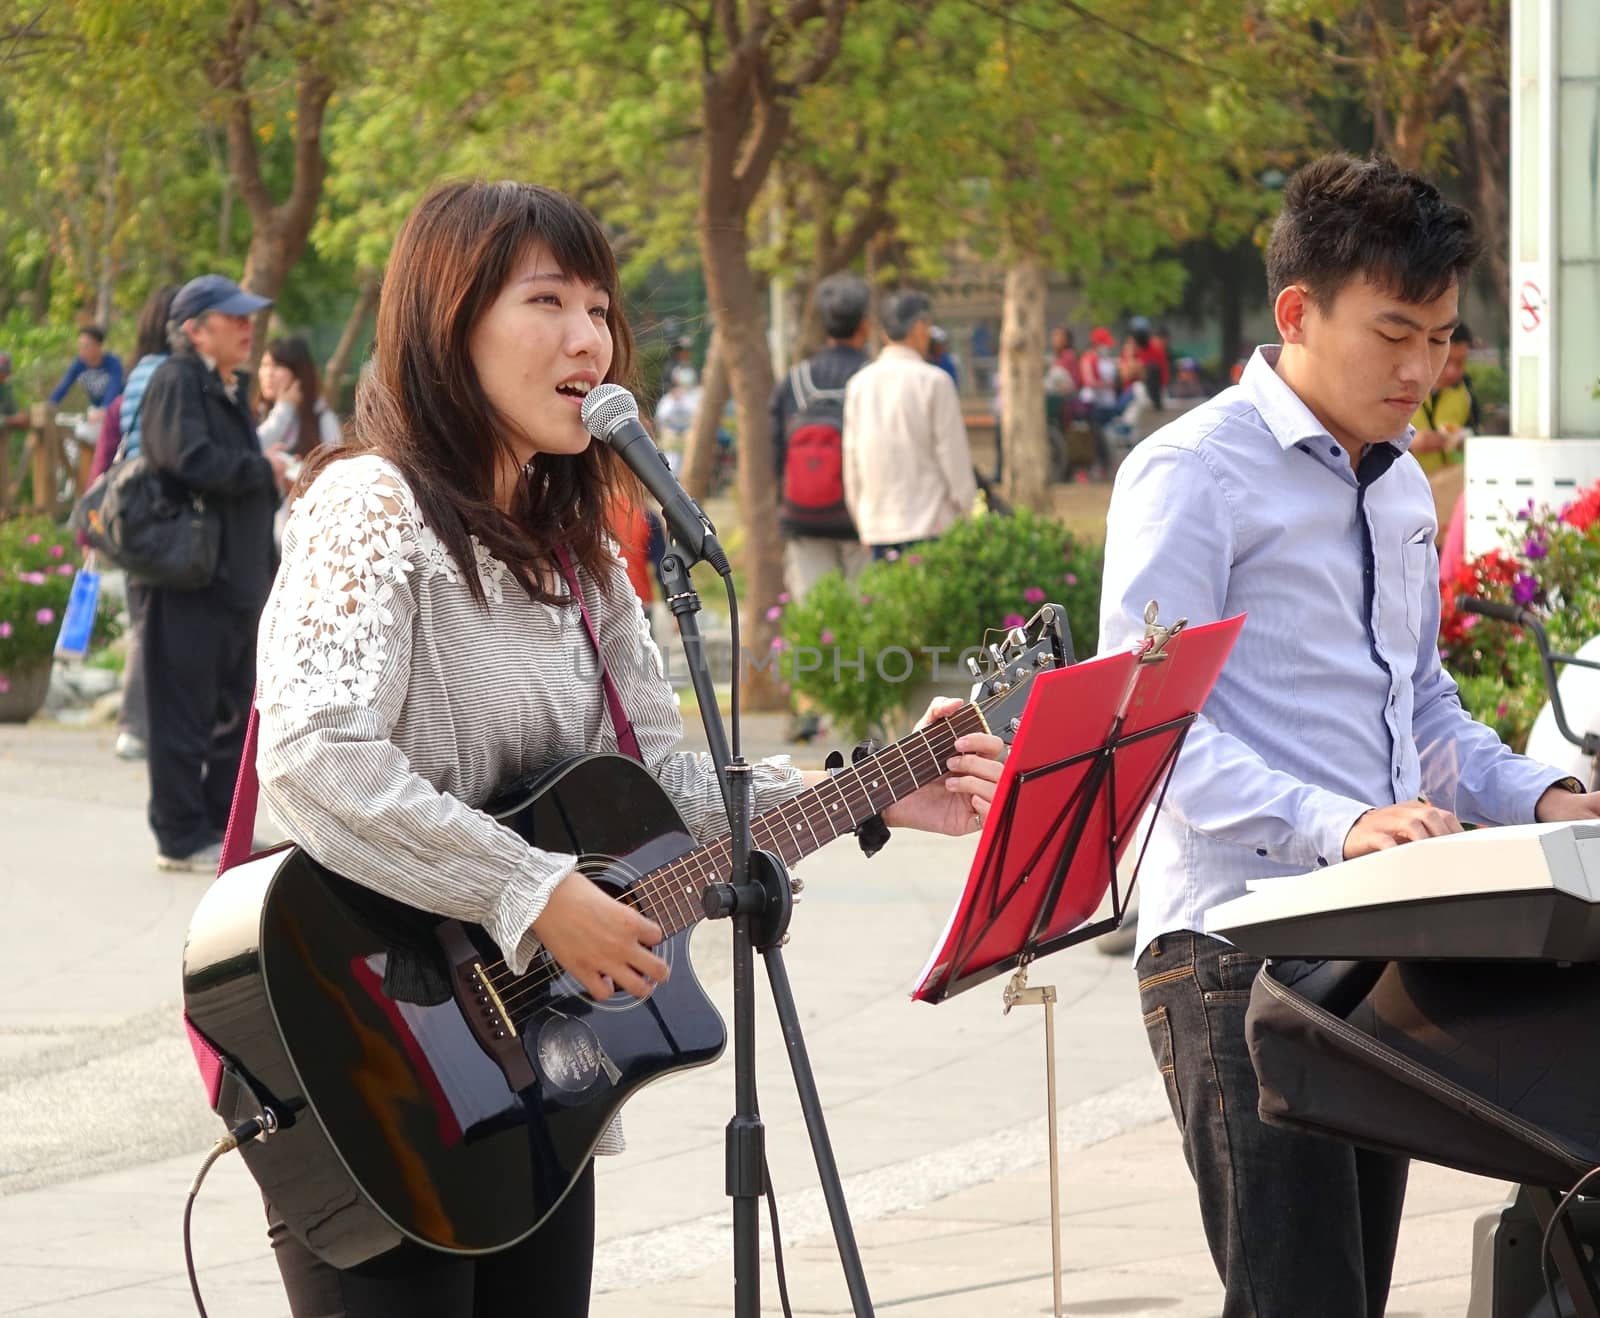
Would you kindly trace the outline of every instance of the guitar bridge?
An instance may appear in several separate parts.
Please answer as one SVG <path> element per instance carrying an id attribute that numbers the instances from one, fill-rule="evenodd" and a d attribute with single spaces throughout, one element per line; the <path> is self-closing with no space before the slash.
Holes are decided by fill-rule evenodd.
<path id="1" fill-rule="evenodd" d="M 535 1083 L 537 1078 L 512 1019 L 497 988 L 483 968 L 478 950 L 462 925 L 456 921 L 443 921 L 438 929 L 438 938 L 450 961 L 452 989 L 459 1009 L 473 1037 L 500 1069 L 513 1089 L 520 1091 Z"/>

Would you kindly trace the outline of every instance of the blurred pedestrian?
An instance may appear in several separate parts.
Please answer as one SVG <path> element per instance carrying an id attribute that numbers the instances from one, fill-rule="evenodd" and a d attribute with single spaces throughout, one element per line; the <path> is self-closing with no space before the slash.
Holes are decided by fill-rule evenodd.
<path id="1" fill-rule="evenodd" d="M 78 354 L 48 398 L 50 405 L 59 405 L 75 383 L 80 383 L 92 409 L 102 409 L 123 391 L 124 369 L 120 357 L 104 348 L 105 331 L 97 325 L 85 325 L 78 334 Z"/>
<path id="2" fill-rule="evenodd" d="M 158 868 L 204 872 L 216 868 L 232 799 L 254 686 L 256 626 L 276 568 L 271 526 L 287 457 L 281 449 L 263 456 L 248 406 L 244 366 L 250 356 L 254 314 L 272 303 L 213 273 L 185 283 L 171 305 L 174 353 L 152 375 L 142 405 L 142 452 L 176 495 L 198 495 L 220 520 L 221 536 L 217 570 L 211 583 L 191 591 L 152 585 L 149 589 L 144 628 L 148 716 L 149 820 L 158 845 Z"/>
<path id="3" fill-rule="evenodd" d="M 931 328 L 931 303 L 925 294 L 907 291 L 890 296 L 881 316 L 887 343 L 875 361 L 861 368 L 846 384 L 843 425 L 843 481 L 847 504 L 860 538 L 875 559 L 894 558 L 920 542 L 942 535 L 957 519 L 971 512 L 977 490 L 969 441 L 956 386 L 947 374 L 926 360 Z"/>

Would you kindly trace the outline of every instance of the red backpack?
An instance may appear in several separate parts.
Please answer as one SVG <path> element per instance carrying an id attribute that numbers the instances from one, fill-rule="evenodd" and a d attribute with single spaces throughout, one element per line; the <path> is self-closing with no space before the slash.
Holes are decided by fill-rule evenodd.
<path id="1" fill-rule="evenodd" d="M 780 522 L 786 530 L 799 535 L 853 536 L 855 532 L 844 498 L 842 436 L 844 388 L 820 389 L 813 383 L 810 362 L 802 362 L 790 371 L 789 380 L 796 408 L 788 424 L 781 496 Z"/>

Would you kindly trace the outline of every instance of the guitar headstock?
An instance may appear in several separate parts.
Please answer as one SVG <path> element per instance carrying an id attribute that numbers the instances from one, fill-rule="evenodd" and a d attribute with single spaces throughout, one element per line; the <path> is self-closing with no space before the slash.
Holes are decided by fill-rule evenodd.
<path id="1" fill-rule="evenodd" d="M 1032 677 L 1039 673 L 1067 666 L 1075 662 L 1064 608 L 1060 604 L 1046 603 L 1026 623 L 998 632 L 986 631 L 981 659 L 969 656 L 966 662 L 975 682 L 969 699 L 982 709 L 991 730 L 1008 745 L 1017 733 Z"/>

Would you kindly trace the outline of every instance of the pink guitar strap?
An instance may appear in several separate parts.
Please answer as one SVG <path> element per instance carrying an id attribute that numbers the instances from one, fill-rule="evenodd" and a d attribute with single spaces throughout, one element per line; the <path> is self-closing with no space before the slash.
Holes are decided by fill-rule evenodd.
<path id="1" fill-rule="evenodd" d="M 258 716 L 253 701 L 218 869 L 219 875 L 248 859 L 251 853 L 258 792 L 256 757 Z M 569 554 L 563 547 L 555 553 L 574 600 L 578 605 L 585 629 L 596 655 L 608 715 L 620 752 L 639 760 L 643 759 L 631 722 L 627 717 L 613 679 L 605 667 L 597 633 L 584 601 Z"/>

